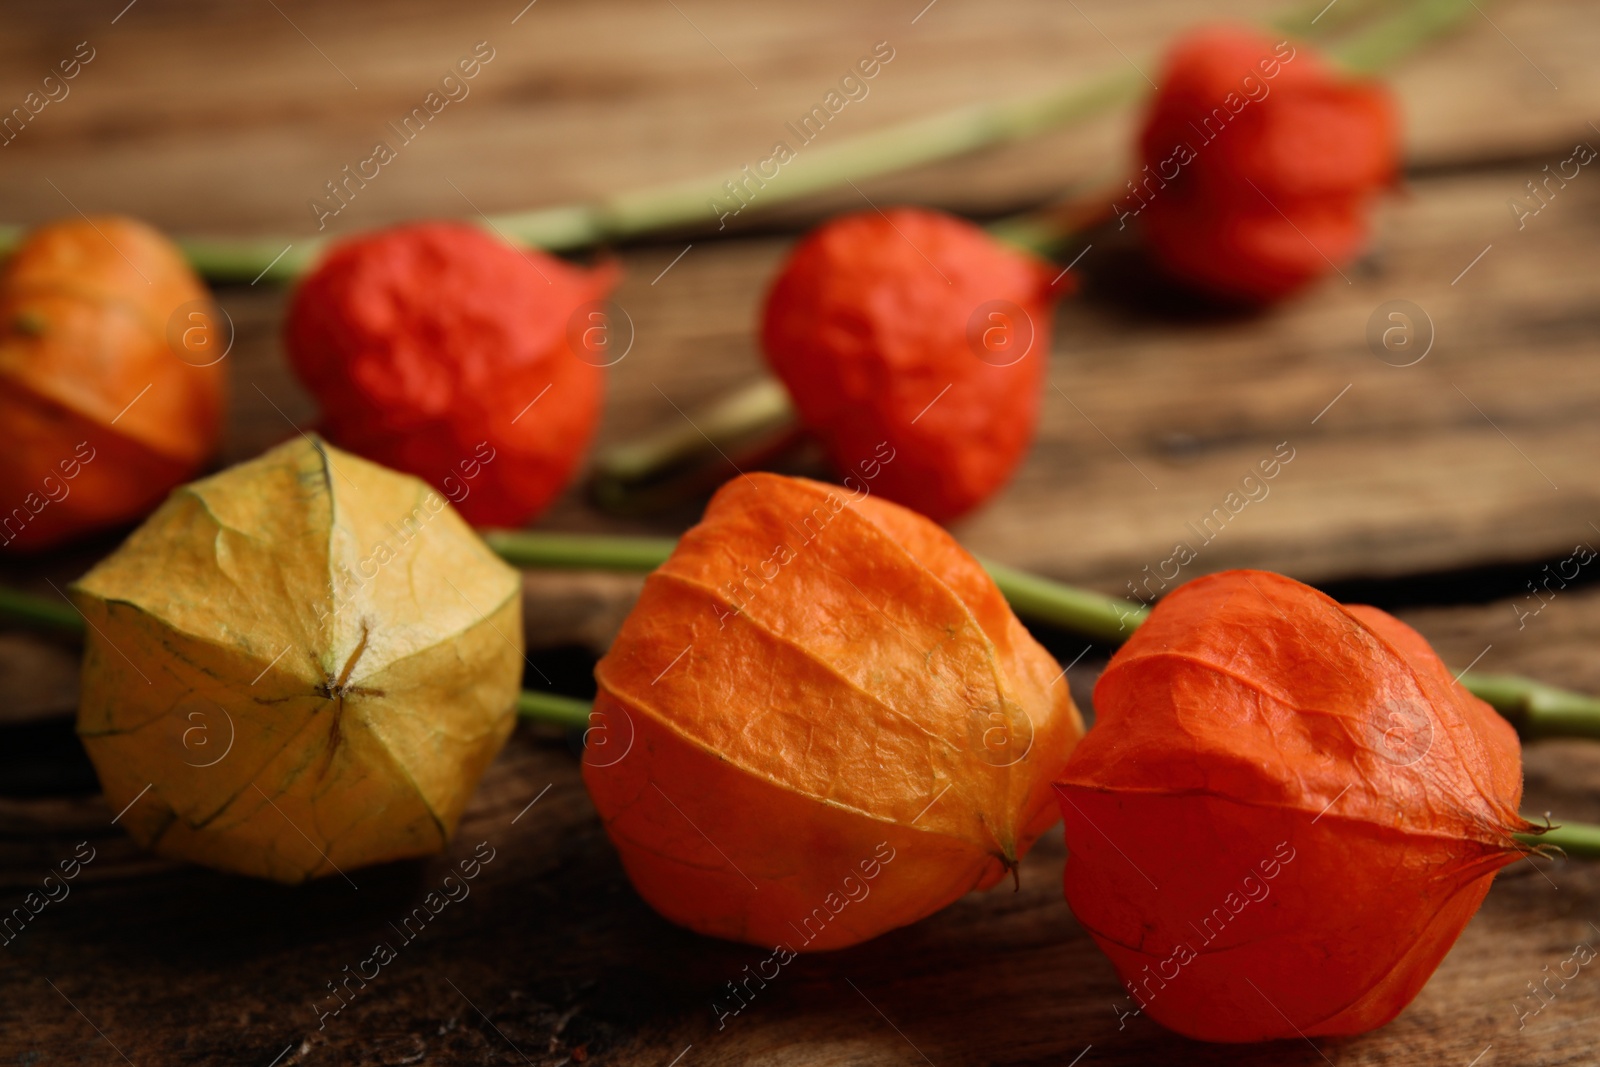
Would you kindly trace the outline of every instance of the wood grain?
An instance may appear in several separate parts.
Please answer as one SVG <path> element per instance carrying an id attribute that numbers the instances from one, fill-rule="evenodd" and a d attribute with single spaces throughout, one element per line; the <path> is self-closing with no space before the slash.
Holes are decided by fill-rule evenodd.
<path id="1" fill-rule="evenodd" d="M 1060 900 L 1063 842 L 1054 831 L 1024 860 L 1021 891 L 973 895 L 930 919 L 849 951 L 797 961 L 720 1030 L 711 1000 L 764 952 L 694 937 L 659 920 L 634 896 L 584 794 L 570 740 L 526 725 L 487 775 L 448 854 L 288 890 L 143 857 L 117 828 L 69 731 L 76 687 L 71 648 L 4 633 L 0 654 L 0 908 L 12 908 L 83 841 L 96 852 L 70 889 L 0 950 L 0 1061 L 81 1063 L 783 1065 L 1105 1064 L 1572 1065 L 1591 1063 L 1600 981 L 1586 971 L 1522 1029 L 1514 1005 L 1600 923 L 1600 866 L 1543 859 L 1509 868 L 1434 979 L 1394 1025 L 1357 1039 L 1228 1049 L 1185 1042 L 1142 1020 L 1118 1029 L 1114 975 Z M 1600 25 L 1584 0 L 1499 3 L 1398 72 L 1412 177 L 1381 215 L 1370 257 L 1286 306 L 1256 317 L 1208 314 L 1162 289 L 1126 234 L 1099 232 L 1082 262 L 1086 294 L 1061 308 L 1039 443 L 1012 487 L 955 531 L 976 552 L 1116 593 L 1141 580 L 1282 441 L 1295 457 L 1182 571 L 1183 577 L 1246 563 L 1325 583 L 1371 578 L 1403 605 L 1428 571 L 1432 605 L 1403 610 L 1449 661 L 1600 693 L 1600 587 L 1575 584 L 1538 611 L 1523 597 L 1466 605 L 1485 586 L 1461 569 L 1496 565 L 1501 595 L 1600 533 L 1595 406 L 1600 400 L 1600 176 L 1585 171 L 1520 231 L 1505 202 L 1582 139 L 1600 138 Z M 83 210 L 133 212 L 178 232 L 311 234 L 310 199 L 480 39 L 497 51 L 471 87 L 330 225 L 340 235 L 396 219 L 530 208 L 726 170 L 754 160 L 876 40 L 892 41 L 897 58 L 827 134 L 852 135 L 964 103 L 1017 96 L 1140 62 L 1198 12 L 1178 0 L 790 5 L 754 7 L 729 0 L 557 0 L 445 6 L 418 0 L 348 6 L 141 0 L 130 8 L 76 0 L 9 11 L 0 44 L 0 110 L 13 106 L 83 39 L 97 50 L 71 89 L 0 150 L 7 218 L 26 223 Z M 690 236 L 618 249 L 636 344 L 611 374 L 602 442 L 631 436 L 761 373 L 751 331 L 766 281 L 805 223 L 863 200 L 855 193 L 813 198 L 759 218 L 735 241 Z M 1119 165 L 1132 120 L 1126 115 L 861 185 L 873 202 L 920 201 L 985 215 L 1030 205 Z M 219 293 L 237 328 L 225 463 L 315 425 L 316 413 L 280 358 L 284 294 L 261 284 Z M 526 584 L 532 646 L 602 648 L 638 586 L 631 576 L 533 575 Z M 467 899 L 450 907 L 339 1015 L 318 1019 L 332 983 L 483 841 L 497 850 Z M 1561 741 L 1528 749 L 1526 811 L 1600 823 L 1600 747 Z M 1374 309 L 1400 298 L 1424 308 L 1437 334 L 1426 359 L 1404 369 L 1379 361 L 1366 341 Z M 115 545 L 116 533 L 44 557 L 0 557 L 0 580 L 49 594 Z M 597 515 L 576 486 L 543 521 L 550 529 L 677 533 L 699 507 L 640 521 Z M 535 654 L 574 693 L 588 660 L 575 650 Z M 1207 6 L 1206 16 L 1261 17 L 1276 3 L 1232 0 Z M 1103 656 L 1093 651 L 1067 677 L 1085 703 Z M 1082 647 L 1048 634 L 1064 663 Z M 792 468 L 821 473 L 814 452 Z"/>
<path id="2" fill-rule="evenodd" d="M 1024 860 L 1021 890 L 974 894 L 931 919 L 845 952 L 799 959 L 722 1029 L 710 1003 L 762 951 L 693 937 L 655 917 L 633 894 L 585 796 L 572 752 L 526 727 L 488 775 L 446 856 L 354 873 L 356 889 L 335 877 L 295 891 L 146 859 L 108 823 L 113 814 L 97 796 L 0 804 L 0 891 L 12 905 L 82 840 L 97 851 L 65 900 L 47 907 L 6 951 L 0 975 L 0 1053 L 17 1058 L 52 1050 L 91 1062 L 116 1062 L 116 1055 L 66 997 L 135 1063 L 268 1062 L 286 1048 L 289 1063 L 520 1063 L 594 1062 L 660 1066 L 692 1044 L 686 1064 L 842 1064 L 1065 1063 L 1092 1044 L 1084 1063 L 1315 1064 L 1323 1058 L 1297 1041 L 1247 1048 L 1197 1045 L 1137 1019 L 1118 1029 L 1116 978 L 1060 900 L 1062 841 L 1055 830 Z M 1577 979 L 1522 1029 L 1514 1005 L 1578 944 L 1598 937 L 1588 922 L 1600 913 L 1600 869 L 1591 863 L 1536 860 L 1507 869 L 1481 912 L 1416 1002 L 1391 1026 L 1362 1038 L 1317 1043 L 1338 1064 L 1464 1065 L 1492 1045 L 1481 1064 L 1589 1064 L 1592 1041 L 1584 1028 L 1600 1009 L 1600 984 Z M 1600 685 L 1591 650 L 1600 635 L 1600 589 L 1561 593 L 1519 632 L 1511 602 L 1406 613 L 1450 657 L 1467 657 L 1485 633 L 1497 640 L 1486 665 L 1567 684 Z M 343 1011 L 319 1028 L 320 1012 L 334 1004 L 325 987 L 395 934 L 389 927 L 483 840 L 497 851 L 466 899 L 450 907 Z M 1553 741 L 1528 749 L 1526 810 L 1600 822 L 1600 747 Z M 1088 664 L 1075 670 L 1079 691 L 1094 673 Z"/>
<path id="3" fill-rule="evenodd" d="M 1075 6 L 1028 0 L 980 5 L 940 2 L 912 23 L 925 2 L 863 4 L 840 0 L 756 7 L 734 0 L 696 0 L 675 6 L 653 0 L 541 0 L 512 22 L 527 0 L 444 6 L 422 0 L 325 7 L 303 1 L 219 6 L 199 0 L 140 1 L 112 25 L 105 4 L 79 1 L 11 11 L 0 50 L 0 107 L 14 107 L 84 39 L 96 52 L 62 101 L 48 105 L 4 151 L 0 188 L 9 221 L 34 222 L 70 211 L 62 195 L 87 208 L 129 212 L 178 232 L 309 234 L 316 222 L 307 205 L 346 164 L 354 164 L 480 40 L 496 50 L 462 102 L 449 105 L 329 227 L 339 234 L 418 215 L 472 216 L 471 203 L 488 212 L 526 210 L 703 175 L 727 175 L 768 154 L 784 125 L 816 104 L 847 68 L 883 39 L 896 49 L 865 100 L 847 107 L 824 135 L 853 135 L 978 101 L 1001 101 L 1127 68 L 1121 51 L 1148 70 L 1161 43 L 1199 14 L 1183 0 L 1085 1 Z M 1402 69 L 1396 81 L 1407 117 L 1409 151 L 1420 164 L 1439 167 L 1541 153 L 1589 133 L 1600 76 L 1592 61 L 1600 30 L 1583 0 L 1482 4 L 1489 13 Z M 1127 114 L 1021 145 L 862 185 L 873 200 L 932 202 L 981 213 L 1037 201 L 1122 159 L 1131 120 Z M 1258 19 L 1285 10 L 1275 0 L 1220 0 L 1205 7 L 1208 19 Z M 857 193 L 811 201 L 790 219 L 862 205 Z"/>

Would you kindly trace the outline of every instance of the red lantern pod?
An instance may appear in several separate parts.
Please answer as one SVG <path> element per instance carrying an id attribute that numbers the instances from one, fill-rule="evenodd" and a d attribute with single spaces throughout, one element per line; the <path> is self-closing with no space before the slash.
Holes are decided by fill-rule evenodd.
<path id="1" fill-rule="evenodd" d="M 1076 916 L 1110 958 L 1129 993 L 1119 1012 L 1148 1014 L 1169 1029 L 1208 1041 L 1250 1041 L 1365 1032 L 1392 1020 L 1419 991 L 1482 901 L 1496 871 L 1522 854 L 1511 834 L 1531 829 L 1516 812 L 1521 793 L 1520 746 L 1510 725 L 1458 685 L 1419 634 L 1375 608 L 1342 606 L 1317 591 L 1273 573 L 1234 571 L 1195 580 L 1166 597 L 1112 661 L 1095 690 L 1096 724 L 1073 754 L 1057 787 L 1069 850 L 1065 894 Z"/>
<path id="2" fill-rule="evenodd" d="M 768 294 L 762 322 L 762 343 L 769 365 L 787 388 L 803 422 L 820 438 L 842 477 L 859 482 L 863 468 L 894 455 L 873 491 L 943 523 L 985 502 L 1008 481 L 1033 441 L 1049 351 L 1053 300 L 1071 285 L 1051 287 L 1059 272 L 1034 257 L 1001 244 L 969 222 L 930 209 L 900 208 L 841 216 L 817 228 L 792 251 Z"/>
<path id="3" fill-rule="evenodd" d="M 1232 299 L 1261 303 L 1279 299 L 1352 261 L 1368 239 L 1368 217 L 1377 194 L 1397 181 L 1400 165 L 1400 126 L 1393 98 L 1383 86 L 1342 76 L 1304 43 L 1277 40 L 1250 29 L 1211 26 L 1183 37 L 1169 51 L 1139 142 L 1142 169 L 1116 207 L 1121 222 L 1137 217 L 1156 259 L 1173 275 L 1200 289 Z"/>
<path id="4" fill-rule="evenodd" d="M 340 243 L 296 289 L 288 313 L 285 342 L 295 372 L 320 405 L 324 435 L 339 446 L 430 482 L 473 524 L 518 526 L 536 516 L 562 491 L 575 471 L 599 419 L 606 364 L 615 358 L 587 342 L 579 325 L 616 282 L 614 266 L 585 270 L 536 251 L 520 250 L 471 225 L 429 222 L 398 227 Z"/>

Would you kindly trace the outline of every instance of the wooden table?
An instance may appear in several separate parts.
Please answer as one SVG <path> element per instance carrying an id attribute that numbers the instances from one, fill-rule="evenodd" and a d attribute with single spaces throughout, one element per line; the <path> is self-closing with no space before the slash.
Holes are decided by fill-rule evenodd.
<path id="1" fill-rule="evenodd" d="M 698 938 L 665 924 L 634 896 L 586 798 L 567 742 L 526 726 L 491 769 L 448 855 L 287 890 L 143 857 L 119 832 L 70 733 L 76 652 L 16 633 L 0 639 L 0 902 L 8 909 L 84 841 L 95 860 L 0 956 L 0 1060 L 6 1062 L 318 1064 L 348 1063 L 859 1064 L 1592 1064 L 1600 978 L 1585 972 L 1521 1029 L 1514 1004 L 1580 943 L 1600 936 L 1600 866 L 1549 860 L 1512 866 L 1422 995 L 1393 1025 L 1358 1039 L 1239 1048 L 1192 1045 L 1142 1020 L 1118 1030 L 1114 974 L 1061 902 L 1059 830 L 1022 864 L 1021 890 L 971 896 L 931 919 L 846 952 L 799 960 L 720 1031 L 711 999 L 759 951 Z M 1249 563 L 1398 611 L 1454 662 L 1600 692 L 1600 587 L 1587 572 L 1533 618 L 1516 610 L 1542 568 L 1600 531 L 1600 173 L 1584 171 L 1520 229 L 1506 202 L 1583 140 L 1600 146 L 1600 24 L 1587 0 L 1499 3 L 1398 72 L 1410 163 L 1406 190 L 1385 207 L 1372 255 L 1301 299 L 1257 317 L 1204 315 L 1149 289 L 1134 250 L 1107 234 L 1085 258 L 1086 295 L 1063 306 L 1039 443 L 1011 489 L 955 532 L 981 554 L 1118 593 L 1281 441 L 1297 458 L 1198 559 L 1194 574 Z M 1140 64 L 1197 11 L 1179 0 L 869 4 L 832 0 L 760 10 L 732 0 L 519 0 L 485 5 L 248 3 L 113 0 L 17 9 L 0 41 L 0 105 L 9 108 L 84 40 L 95 53 L 71 86 L 0 151 L 0 199 L 10 222 L 121 210 L 182 233 L 315 233 L 311 200 L 481 40 L 495 52 L 471 87 L 328 225 L 341 236 L 394 219 L 530 208 L 737 168 L 765 155 L 780 130 L 882 40 L 896 57 L 835 125 L 844 137 L 975 100 L 999 100 Z M 840 209 L 914 200 L 987 216 L 1037 203 L 1121 160 L 1131 117 L 1123 113 L 1025 143 L 921 168 L 742 220 L 734 240 L 693 233 L 618 249 L 638 341 L 613 372 L 602 441 L 638 433 L 760 373 L 750 329 L 765 280 L 803 226 Z M 263 283 L 220 290 L 238 330 L 226 462 L 252 455 L 314 417 L 279 355 L 284 293 Z M 577 695 L 637 581 L 626 577 L 533 576 L 528 593 L 559 623 L 530 631 L 540 669 Z M 497 855 L 472 890 L 339 1015 L 318 1020 L 328 989 L 458 859 L 486 840 Z M 1600 748 L 1547 742 L 1527 751 L 1527 810 L 1600 822 Z M 1374 309 L 1398 298 L 1423 307 L 1437 334 L 1427 358 L 1403 369 L 1378 360 L 1365 339 Z M 544 520 L 553 529 L 676 532 L 694 512 L 627 521 L 597 515 L 575 489 Z M 110 549 L 113 540 L 0 567 L 0 579 L 46 591 Z M 1105 650 L 1093 650 L 1069 675 L 1083 704 Z M 1259 19 L 1272 4 L 1226 0 L 1211 14 Z M 1065 662 L 1083 643 L 1044 634 Z"/>

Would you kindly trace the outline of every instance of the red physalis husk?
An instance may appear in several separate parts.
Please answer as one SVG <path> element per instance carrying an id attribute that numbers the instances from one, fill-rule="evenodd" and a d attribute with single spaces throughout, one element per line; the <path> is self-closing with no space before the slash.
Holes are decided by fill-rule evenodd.
<path id="1" fill-rule="evenodd" d="M 981 505 L 1008 481 L 1032 444 L 1049 351 L 1054 298 L 1072 289 L 1070 279 L 1033 256 L 1005 246 L 969 222 L 931 209 L 901 208 L 841 216 L 817 228 L 796 246 L 767 295 L 761 337 L 768 363 L 787 388 L 805 424 L 820 438 L 847 485 L 859 482 L 863 469 L 892 455 L 873 491 L 943 523 Z"/>
<path id="2" fill-rule="evenodd" d="M 1345 607 L 1307 586 L 1268 572 L 1234 571 L 1195 580 L 1166 597 L 1112 661 L 1095 689 L 1096 724 L 1073 754 L 1058 788 L 1069 852 L 1064 888 L 1074 913 L 1114 964 L 1128 992 L 1118 1012 L 1144 1013 L 1181 1034 L 1212 1041 L 1250 1041 L 1365 1032 L 1394 1019 L 1424 984 L 1484 898 L 1496 870 L 1522 855 L 1510 834 L 1531 829 L 1517 812 L 1522 787 L 1518 740 L 1509 724 L 1458 684 L 1419 634 L 1373 607 Z"/>
<path id="3" fill-rule="evenodd" d="M 1197 30 L 1180 39 L 1169 52 L 1139 141 L 1142 169 L 1118 207 L 1119 217 L 1137 216 L 1158 261 L 1173 275 L 1203 290 L 1251 303 L 1277 300 L 1350 262 L 1367 242 L 1368 216 L 1379 193 L 1396 182 L 1400 164 L 1400 125 L 1394 102 L 1384 86 L 1343 76 L 1302 42 L 1287 42 L 1250 29 L 1223 26 Z"/>
<path id="4" fill-rule="evenodd" d="M 518 526 L 538 515 L 570 481 L 599 420 L 606 365 L 620 357 L 605 352 L 606 319 L 600 303 L 617 279 L 614 265 L 587 271 L 535 250 L 517 249 L 478 227 L 425 221 L 350 239 L 334 247 L 295 290 L 286 321 L 286 350 L 297 375 L 320 404 L 323 434 L 339 446 L 431 483 L 474 525 Z"/>

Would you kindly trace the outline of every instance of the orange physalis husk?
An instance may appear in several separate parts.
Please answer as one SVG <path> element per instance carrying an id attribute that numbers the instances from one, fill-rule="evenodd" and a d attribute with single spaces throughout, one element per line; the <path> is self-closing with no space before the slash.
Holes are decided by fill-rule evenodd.
<path id="1" fill-rule="evenodd" d="M 298 436 L 263 456 L 179 489 L 115 552 L 74 585 L 74 600 L 89 622 L 78 730 L 120 824 L 141 844 L 162 855 L 285 882 L 348 872 L 362 865 L 437 852 L 449 839 L 479 777 L 510 735 L 522 669 L 520 576 L 495 556 L 442 497 L 422 482 Z"/>
<path id="2" fill-rule="evenodd" d="M 1056 817 L 1050 786 L 1083 729 L 1058 665 L 1028 636 L 983 568 L 935 524 L 897 505 L 809 480 L 754 473 L 724 485 L 666 563 L 651 575 L 612 648 L 595 670 L 600 687 L 584 760 L 584 780 L 638 892 L 665 917 L 704 934 L 796 951 L 842 948 L 927 916 L 971 891 L 998 883 Z"/>
<path id="3" fill-rule="evenodd" d="M 1076 916 L 1112 961 L 1129 993 L 1118 1014 L 1146 1011 L 1163 1026 L 1205 1041 L 1247 1041 L 1360 1033 L 1388 1023 L 1414 998 L 1479 906 L 1497 870 L 1523 854 L 1511 835 L 1531 828 L 1517 813 L 1521 792 L 1520 749 L 1512 726 L 1458 684 L 1419 634 L 1392 617 L 1370 607 L 1346 607 L 1308 587 L 1271 572 L 1232 571 L 1192 581 L 1166 597 L 1114 658 L 1095 689 L 1096 724 L 1074 753 L 1058 788 L 1069 848 L 1065 893 Z"/>
<path id="4" fill-rule="evenodd" d="M 21 548 L 46 547 L 90 531 L 139 518 L 198 470 L 217 446 L 221 425 L 224 357 L 229 339 L 206 289 L 171 242 L 143 223 L 116 216 L 55 222 L 30 233 L 0 273 L 0 427 L 7 438 L 7 461 L 0 465 L 0 543 Z"/>

